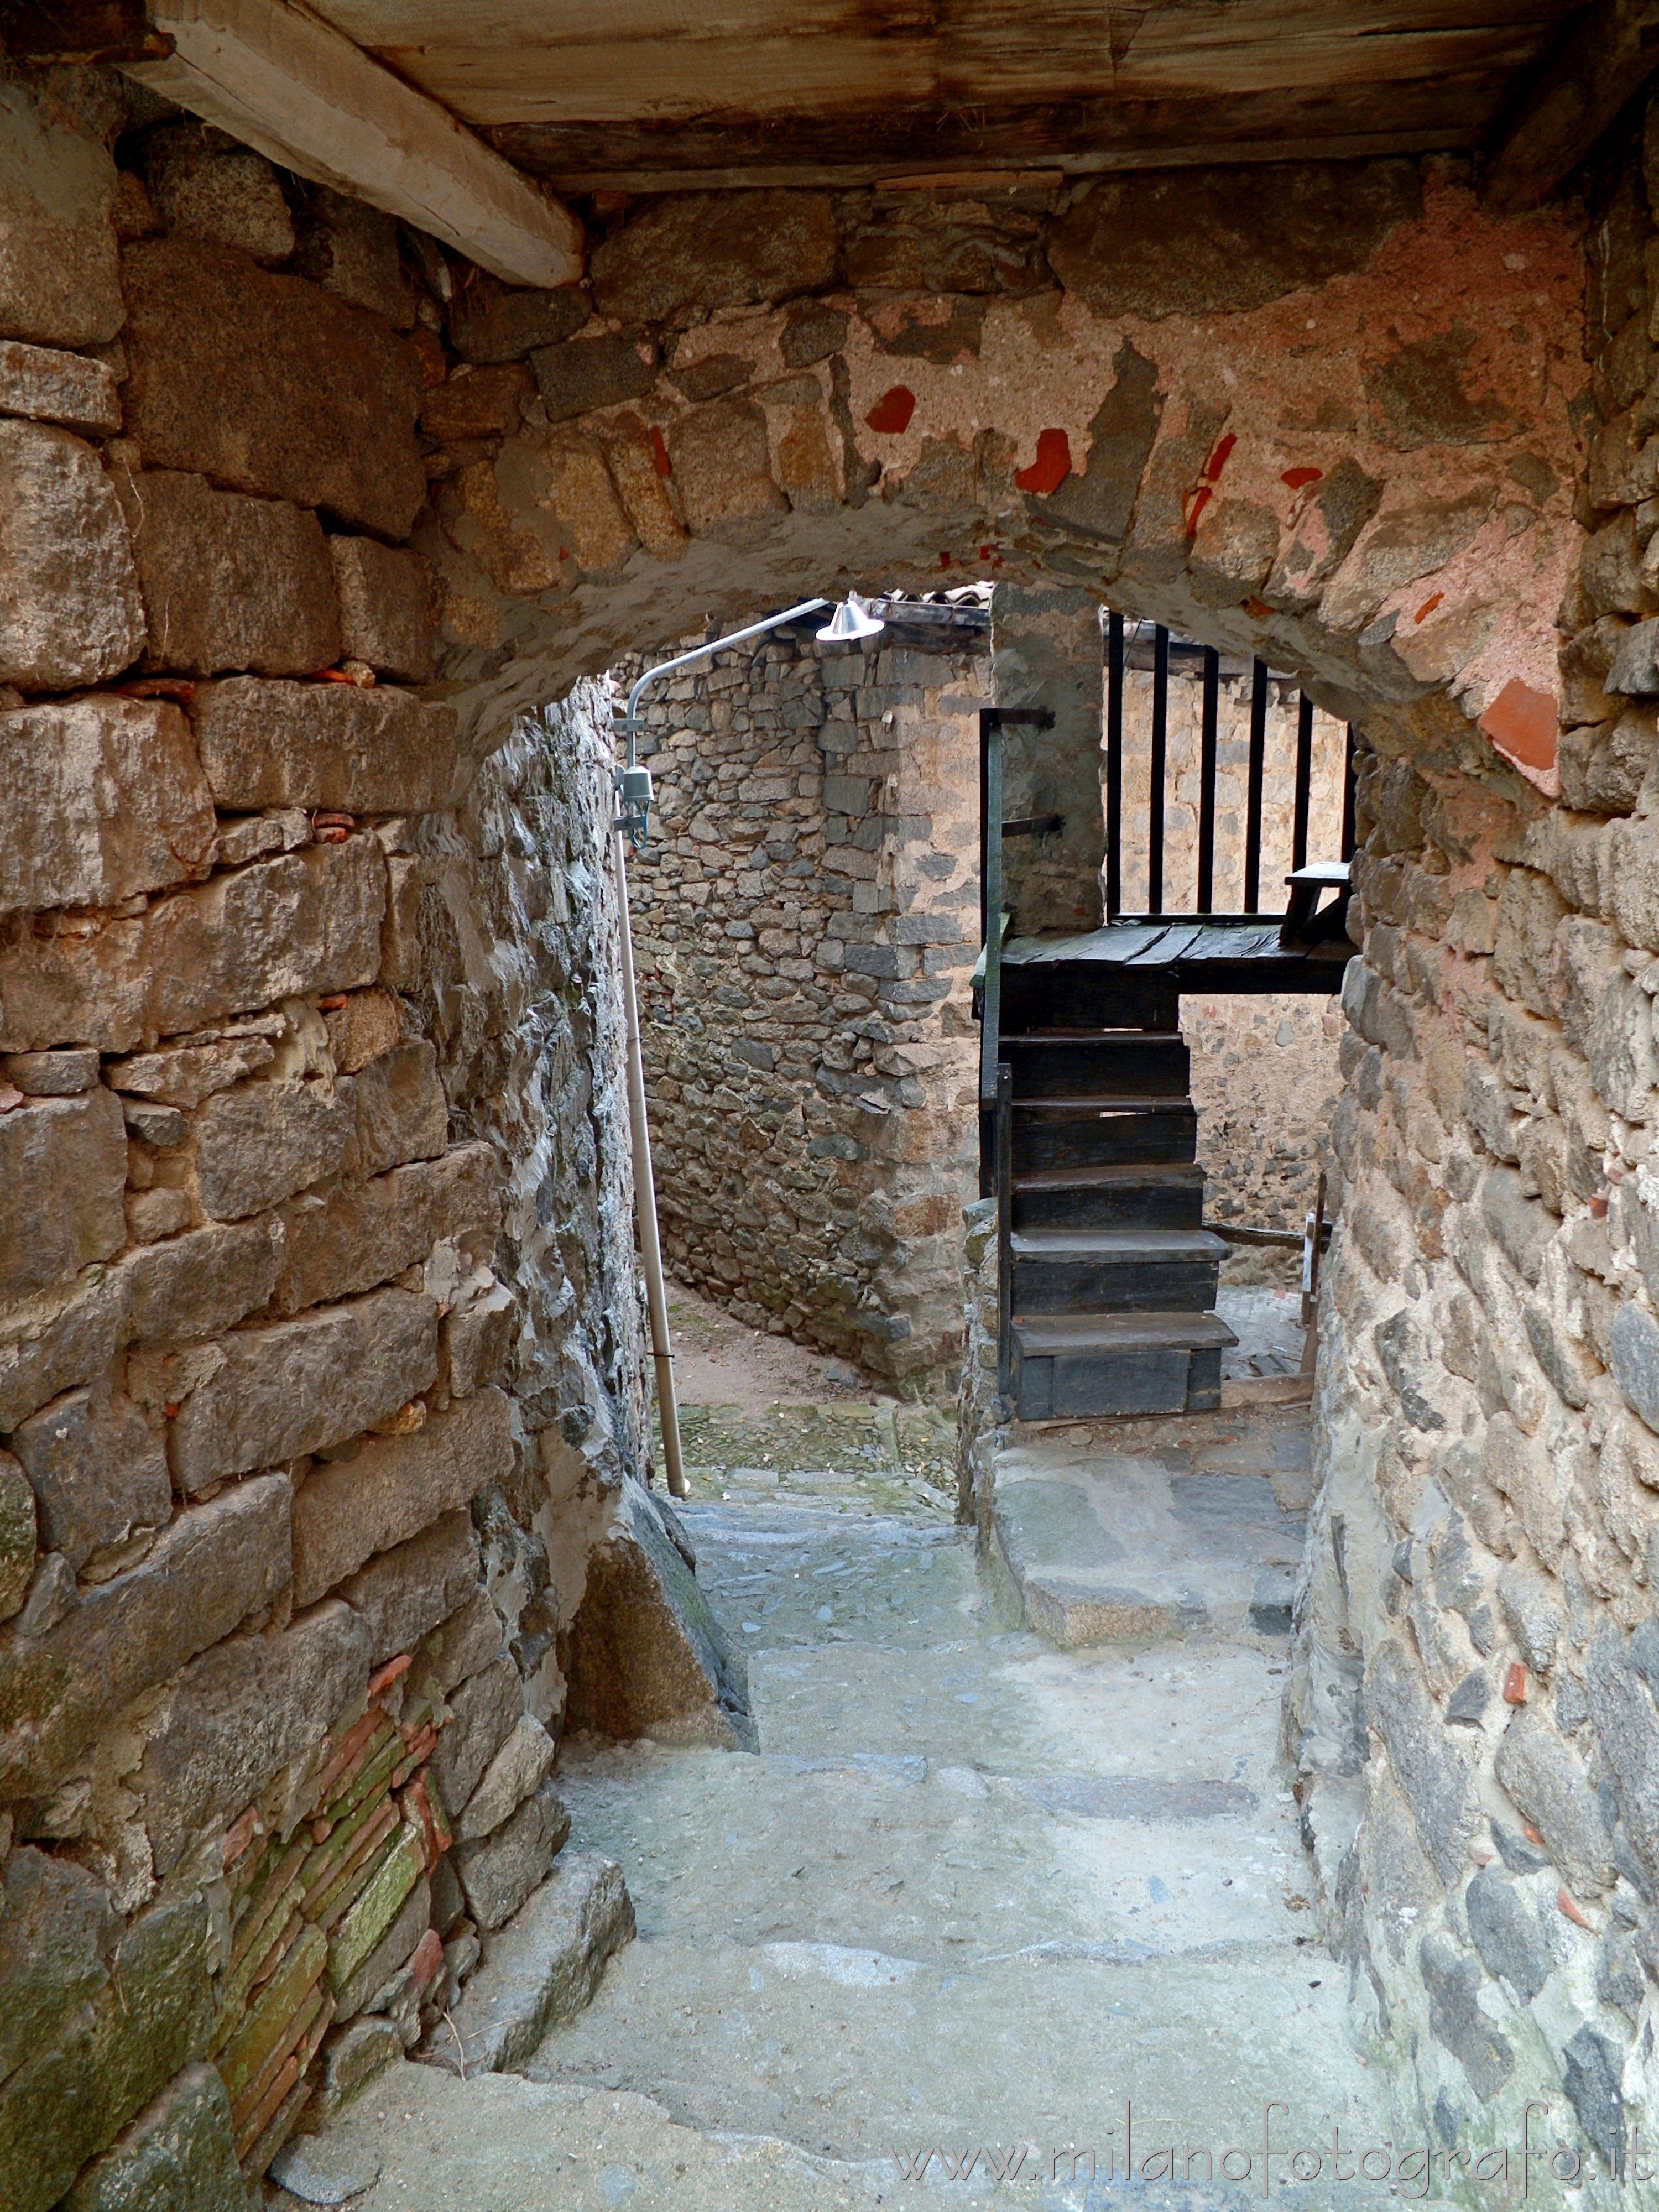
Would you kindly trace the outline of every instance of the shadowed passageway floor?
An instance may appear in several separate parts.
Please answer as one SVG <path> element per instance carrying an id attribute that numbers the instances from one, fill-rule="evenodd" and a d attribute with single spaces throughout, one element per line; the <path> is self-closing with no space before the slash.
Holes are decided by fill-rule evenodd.
<path id="1" fill-rule="evenodd" d="M 720 1468 L 706 1460 L 684 1522 L 714 1605 L 745 1650 L 761 1749 L 757 1756 L 588 1738 L 568 1741 L 559 1765 L 574 1844 L 620 1859 L 635 1899 L 639 1937 L 608 1968 L 593 2005 L 553 2032 L 526 2073 L 462 2084 L 428 2068 L 400 2069 L 324 2142 L 384 2160 L 375 2207 L 902 2204 L 949 2192 L 1060 2206 L 1112 2203 L 1128 2154 L 1201 2180 L 1208 2152 L 1217 2192 L 1177 2187 L 1167 2201 L 1193 2208 L 1259 2200 L 1263 2108 L 1277 2101 L 1273 2142 L 1346 2150 L 1388 2134 L 1371 2077 L 1346 2037 L 1342 1978 L 1316 1937 L 1294 1805 L 1276 1746 L 1286 1639 L 1199 1620 L 1178 1638 L 1059 1651 L 1017 1623 L 1004 1577 L 992 1578 L 932 1484 L 870 1468 Z M 1256 1517 L 1285 1516 L 1267 1474 L 1205 1474 Z M 1371 2194 L 1357 2179 L 1336 2194 L 1354 2203 Z"/>

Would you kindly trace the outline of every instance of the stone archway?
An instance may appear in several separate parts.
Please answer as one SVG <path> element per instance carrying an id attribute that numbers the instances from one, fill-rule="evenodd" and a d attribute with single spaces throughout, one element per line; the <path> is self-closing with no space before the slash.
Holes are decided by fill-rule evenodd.
<path id="1" fill-rule="evenodd" d="M 1289 172 L 1295 245 L 1240 226 L 1235 253 L 1205 246 L 1205 181 L 1140 180 L 1085 193 L 1046 221 L 1020 203 L 924 204 L 854 235 L 841 258 L 867 281 L 840 285 L 829 198 L 786 193 L 647 204 L 595 253 L 595 319 L 521 362 L 501 362 L 486 295 L 459 328 L 465 362 L 427 393 L 425 423 L 447 444 L 423 544 L 444 573 L 448 673 L 475 696 L 480 719 L 597 672 L 619 650 L 831 583 L 919 585 L 983 573 L 1074 586 L 1231 650 L 1264 653 L 1390 750 L 1416 742 L 1458 769 L 1553 787 L 1554 616 L 1581 542 L 1571 510 L 1585 373 L 1573 340 L 1582 319 L 1583 264 L 1572 227 L 1555 213 L 1507 222 L 1484 214 L 1449 167 L 1378 164 L 1368 170 Z"/>

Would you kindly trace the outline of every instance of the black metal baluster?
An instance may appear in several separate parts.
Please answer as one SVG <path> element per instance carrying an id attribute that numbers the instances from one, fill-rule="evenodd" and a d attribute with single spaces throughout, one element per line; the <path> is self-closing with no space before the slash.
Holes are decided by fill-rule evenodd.
<path id="1" fill-rule="evenodd" d="M 1299 694 L 1291 862 L 1292 871 L 1300 869 L 1307 864 L 1314 719 L 1314 704 L 1304 690 Z"/>
<path id="2" fill-rule="evenodd" d="M 1356 801 L 1355 754 L 1355 726 L 1350 724 L 1346 726 L 1345 744 L 1346 748 L 1340 858 L 1345 860 L 1351 860 L 1354 852 L 1356 838 L 1355 805 Z"/>
<path id="3" fill-rule="evenodd" d="M 1154 659 L 1148 816 L 1148 875 L 1147 912 L 1155 915 L 1163 912 L 1163 888 L 1165 768 L 1166 763 L 1170 647 L 1169 631 L 1162 624 L 1154 627 Z"/>
<path id="4" fill-rule="evenodd" d="M 1218 710 L 1219 655 L 1216 648 L 1205 648 L 1203 663 L 1200 809 L 1198 827 L 1196 910 L 1200 913 L 1213 912 L 1213 881 Z"/>
<path id="5" fill-rule="evenodd" d="M 1120 612 L 1108 611 L 1106 729 L 1106 832 L 1107 836 L 1105 902 L 1107 919 L 1114 918 L 1121 909 L 1122 802 L 1122 764 L 1125 652 L 1124 618 Z"/>
<path id="6" fill-rule="evenodd" d="M 1000 1060 L 995 1070 L 994 1164 L 993 1185 L 996 1203 L 998 1250 L 998 1310 L 997 1387 L 999 1396 L 1006 1400 L 1010 1393 L 1012 1362 L 1012 1072 L 1011 1063 Z"/>
<path id="7" fill-rule="evenodd" d="M 1254 660 L 1249 735 L 1243 911 L 1254 914 L 1259 910 L 1259 888 L 1262 822 L 1262 804 L 1268 673 L 1266 663 L 1259 659 Z"/>
<path id="8" fill-rule="evenodd" d="M 995 1190 L 996 1103 L 1000 1037 L 1000 1002 L 1004 853 L 1001 827 L 1004 794 L 1003 714 L 996 709 L 980 710 L 981 816 L 981 893 L 984 953 L 979 1085 L 981 1127 L 981 1195 L 990 1196 Z"/>

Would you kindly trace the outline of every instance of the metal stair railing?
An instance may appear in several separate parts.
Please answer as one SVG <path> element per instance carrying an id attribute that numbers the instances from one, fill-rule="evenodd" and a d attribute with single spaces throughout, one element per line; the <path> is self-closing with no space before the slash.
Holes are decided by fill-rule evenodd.
<path id="1" fill-rule="evenodd" d="M 1201 920 L 1234 922 L 1283 921 L 1286 908 L 1263 909 L 1261 901 L 1268 685 L 1278 678 L 1259 657 L 1251 665 L 1245 816 L 1242 860 L 1243 913 L 1218 913 L 1214 907 L 1214 889 L 1221 654 L 1214 648 L 1188 645 L 1161 624 L 1127 623 L 1121 613 L 1106 611 L 1106 690 L 1104 724 L 1106 845 L 1104 882 L 1106 919 L 1151 922 Z M 1189 908 L 1175 909 L 1165 900 L 1169 710 L 1172 650 L 1184 659 L 1201 655 L 1200 764 L 1194 899 Z M 1148 796 L 1145 818 L 1147 899 L 1145 913 L 1125 914 L 1123 904 L 1124 822 L 1124 733 L 1126 678 L 1131 651 L 1139 653 L 1150 631 L 1152 686 Z M 1299 690 L 1294 767 L 1291 872 L 1308 867 L 1315 703 Z M 1340 860 L 1350 861 L 1353 852 L 1355 728 L 1346 726 Z"/>
<path id="2" fill-rule="evenodd" d="M 1003 842 L 1005 831 L 1026 832 L 1036 823 L 1004 823 L 1002 731 L 1006 727 L 1053 728 L 1053 712 L 1041 708 L 986 708 L 979 711 L 981 806 L 981 914 L 983 963 L 978 1094 L 981 1197 L 995 1196 L 998 1278 L 998 1397 L 1006 1400 L 1010 1379 L 1012 1346 L 1012 1067 L 1001 1056 L 1000 1017 L 1002 947 L 1006 920 L 1003 904 Z"/>

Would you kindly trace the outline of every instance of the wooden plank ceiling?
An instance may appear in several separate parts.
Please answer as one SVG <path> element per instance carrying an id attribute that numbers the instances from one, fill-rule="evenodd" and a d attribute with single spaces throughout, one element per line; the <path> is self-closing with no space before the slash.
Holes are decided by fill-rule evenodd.
<path id="1" fill-rule="evenodd" d="M 1079 0 L 311 0 L 317 12 L 488 137 L 516 164 L 569 191 L 647 191 L 704 184 L 878 180 L 957 168 L 1089 170 L 1492 147 L 1583 9 L 1572 0 L 1158 0 L 1137 7 Z"/>

